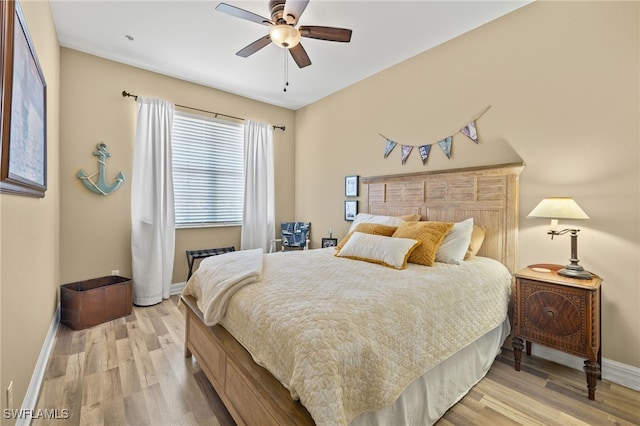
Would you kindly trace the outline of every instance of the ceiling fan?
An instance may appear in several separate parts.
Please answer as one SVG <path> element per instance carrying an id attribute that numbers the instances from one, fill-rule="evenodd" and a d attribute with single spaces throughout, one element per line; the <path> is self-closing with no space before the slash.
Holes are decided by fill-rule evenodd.
<path id="1" fill-rule="evenodd" d="M 245 58 L 255 53 L 272 42 L 281 47 L 288 49 L 296 64 L 301 68 L 311 65 L 311 60 L 300 42 L 301 37 L 311 38 L 329 41 L 342 42 L 350 42 L 352 30 L 348 29 L 320 26 L 303 26 L 295 27 L 310 0 L 270 0 L 269 5 L 271 13 L 271 20 L 243 9 L 221 2 L 215 9 L 219 11 L 243 19 L 267 26 L 271 28 L 269 34 L 251 43 L 235 54 Z"/>

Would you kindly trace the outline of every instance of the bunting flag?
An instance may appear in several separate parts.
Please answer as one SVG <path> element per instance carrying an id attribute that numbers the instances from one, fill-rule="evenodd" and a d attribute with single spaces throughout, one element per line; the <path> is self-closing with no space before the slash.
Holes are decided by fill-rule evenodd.
<path id="1" fill-rule="evenodd" d="M 422 161 L 423 165 L 425 165 L 429 155 L 431 147 L 431 145 L 423 145 L 418 147 L 420 156 L 421 156 Z"/>
<path id="2" fill-rule="evenodd" d="M 401 148 L 402 155 L 401 159 L 403 166 L 406 162 L 406 161 L 410 154 L 413 148 L 413 146 L 409 145 L 402 145 Z"/>
<path id="3" fill-rule="evenodd" d="M 451 157 L 452 137 L 450 136 L 442 140 L 438 141 L 438 144 L 449 160 Z"/>
<path id="4" fill-rule="evenodd" d="M 478 144 L 478 137 L 477 135 L 475 121 L 470 121 L 467 125 L 463 127 L 460 131 L 469 138 L 475 143 Z"/>
<path id="5" fill-rule="evenodd" d="M 385 158 L 389 157 L 388 156 L 395 147 L 397 144 L 397 143 L 391 140 L 387 139 L 385 148 L 384 157 Z"/>
<path id="6" fill-rule="evenodd" d="M 456 132 L 437 142 L 441 149 L 448 159 L 451 159 L 453 137 L 458 133 L 462 133 L 468 138 L 476 144 L 478 144 L 479 140 L 477 132 L 476 121 L 489 110 L 491 106 L 487 106 L 470 121 Z M 426 165 L 431 150 L 432 144 L 425 144 L 423 145 L 418 145 L 418 151 L 423 164 Z M 413 149 L 417 145 L 411 145 L 401 144 L 401 161 L 404 166 Z M 388 157 L 395 147 L 397 143 L 383 135 L 378 134 L 386 140 L 384 158 Z"/>

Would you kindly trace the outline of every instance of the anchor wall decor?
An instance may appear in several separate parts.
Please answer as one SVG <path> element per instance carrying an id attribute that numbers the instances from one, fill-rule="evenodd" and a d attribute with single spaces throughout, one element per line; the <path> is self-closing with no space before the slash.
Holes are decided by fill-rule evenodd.
<path id="1" fill-rule="evenodd" d="M 112 184 L 107 184 L 105 175 L 106 173 L 106 158 L 112 156 L 108 151 L 107 144 L 101 143 L 97 145 L 97 150 L 92 154 L 98 157 L 99 170 L 89 175 L 82 169 L 77 173 L 77 176 L 87 188 L 93 192 L 103 195 L 107 195 L 116 190 L 126 178 L 123 173 L 119 172 Z M 97 183 L 90 179 L 97 174 L 99 175 Z"/>

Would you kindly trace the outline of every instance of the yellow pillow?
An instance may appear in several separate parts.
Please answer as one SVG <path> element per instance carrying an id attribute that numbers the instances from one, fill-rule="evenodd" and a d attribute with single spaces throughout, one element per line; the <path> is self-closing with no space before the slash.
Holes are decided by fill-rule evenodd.
<path id="1" fill-rule="evenodd" d="M 409 257 L 408 262 L 428 266 L 432 266 L 434 262 L 437 249 L 446 235 L 453 227 L 454 223 L 429 221 L 421 222 L 407 222 L 400 225 L 393 235 L 393 237 L 406 238 L 422 241 L 422 244 L 413 251 Z"/>
<path id="2" fill-rule="evenodd" d="M 421 219 L 421 215 L 419 214 L 411 214 L 407 215 L 397 216 L 399 218 L 405 221 L 420 221 Z"/>
<path id="3" fill-rule="evenodd" d="M 474 224 L 471 237 L 471 241 L 464 258 L 464 260 L 468 260 L 472 258 L 476 255 L 480 248 L 484 240 L 486 232 L 484 228 L 480 226 Z"/>
<path id="4" fill-rule="evenodd" d="M 340 250 L 347 242 L 350 239 L 354 232 L 359 232 L 367 234 L 378 235 L 391 237 L 398 227 L 394 226 L 374 223 L 362 223 L 357 225 L 355 229 L 347 234 L 339 243 L 335 248 Z"/>
<path id="5" fill-rule="evenodd" d="M 412 252 L 422 244 L 421 241 L 404 238 L 392 238 L 392 237 L 354 232 L 352 236 L 346 243 L 342 249 L 335 254 L 336 257 L 341 257 L 373 263 L 397 269 L 402 269 L 406 268 L 407 260 Z"/>

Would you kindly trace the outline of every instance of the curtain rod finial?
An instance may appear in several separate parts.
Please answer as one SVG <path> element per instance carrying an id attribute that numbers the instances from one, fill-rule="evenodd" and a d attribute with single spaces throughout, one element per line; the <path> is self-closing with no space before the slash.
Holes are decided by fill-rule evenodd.
<path id="1" fill-rule="evenodd" d="M 122 91 L 122 96 L 125 97 L 133 97 L 136 101 L 138 97 L 138 96 L 130 93 L 125 90 Z"/>

